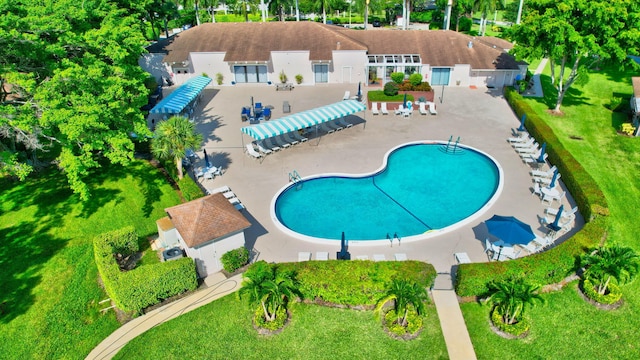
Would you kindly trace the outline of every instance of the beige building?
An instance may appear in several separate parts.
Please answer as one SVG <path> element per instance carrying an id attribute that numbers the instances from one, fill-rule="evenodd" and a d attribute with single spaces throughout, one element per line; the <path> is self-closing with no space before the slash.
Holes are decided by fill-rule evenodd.
<path id="1" fill-rule="evenodd" d="M 296 74 L 302 77 L 301 85 L 313 85 L 325 83 L 344 83 L 378 85 L 386 83 L 393 72 L 404 72 L 407 77 L 414 73 L 419 73 L 433 86 L 457 86 L 500 87 L 513 84 L 517 75 L 526 73 L 526 64 L 519 64 L 507 51 L 511 44 L 501 39 L 489 38 L 474 38 L 458 32 L 438 30 L 417 30 L 403 31 L 386 29 L 366 31 L 347 29 L 342 27 L 311 22 L 269 22 L 265 23 L 206 23 L 179 33 L 170 39 L 149 48 L 149 53 L 140 62 L 141 66 L 156 77 L 171 77 L 175 83 L 179 84 L 194 76 L 206 74 L 215 80 L 217 74 L 223 75 L 222 85 L 236 85 L 246 83 L 272 85 L 280 82 L 280 74 L 284 72 L 289 83 L 295 83 Z"/>

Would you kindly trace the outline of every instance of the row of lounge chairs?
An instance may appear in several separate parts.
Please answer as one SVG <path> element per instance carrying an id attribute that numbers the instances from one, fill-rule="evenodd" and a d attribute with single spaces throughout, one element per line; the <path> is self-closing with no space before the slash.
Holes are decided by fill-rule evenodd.
<path id="1" fill-rule="evenodd" d="M 208 195 L 219 193 L 222 193 L 227 200 L 239 211 L 245 209 L 245 207 L 232 190 L 227 186 L 223 186 L 221 187 L 209 190 L 206 191 Z"/>
<path id="2" fill-rule="evenodd" d="M 298 252 L 298 262 L 308 261 L 312 260 L 312 252 Z M 316 252 L 315 260 L 320 261 L 324 261 L 329 260 L 329 252 Z M 404 261 L 408 260 L 406 253 L 397 253 L 393 255 L 395 261 Z M 374 254 L 372 258 L 373 261 L 387 261 L 387 260 L 384 254 Z M 370 260 L 368 255 L 360 255 L 356 256 L 354 260 Z"/>
<path id="3" fill-rule="evenodd" d="M 419 102 L 418 105 L 419 114 L 424 115 L 430 114 L 433 115 L 437 115 L 435 103 L 431 102 Z M 381 114 L 384 115 L 388 115 L 389 113 L 386 102 L 380 102 L 380 109 L 377 102 L 372 102 L 371 106 L 371 110 L 373 115 L 377 115 Z M 412 114 L 413 106 L 409 109 L 405 109 L 403 104 L 401 104 L 394 110 L 394 114 L 397 115 L 404 114 L 402 115 Z"/>

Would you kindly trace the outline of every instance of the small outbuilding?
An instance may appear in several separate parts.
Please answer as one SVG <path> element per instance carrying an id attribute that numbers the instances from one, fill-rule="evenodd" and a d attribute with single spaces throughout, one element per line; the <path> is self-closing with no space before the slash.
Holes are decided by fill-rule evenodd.
<path id="1" fill-rule="evenodd" d="M 174 226 L 180 247 L 185 251 L 186 255 L 194 259 L 199 277 L 204 277 L 223 270 L 221 260 L 222 255 L 231 250 L 245 246 L 244 230 L 252 224 L 228 201 L 222 193 L 216 193 L 189 202 L 165 209 L 171 222 Z"/>

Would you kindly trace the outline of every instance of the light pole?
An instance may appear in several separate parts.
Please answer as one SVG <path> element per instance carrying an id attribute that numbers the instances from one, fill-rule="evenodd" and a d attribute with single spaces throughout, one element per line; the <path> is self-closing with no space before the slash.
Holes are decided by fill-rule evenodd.
<path id="1" fill-rule="evenodd" d="M 517 16 L 516 24 L 520 24 L 522 11 L 523 5 L 523 0 L 520 0 L 519 2 L 519 6 Z"/>

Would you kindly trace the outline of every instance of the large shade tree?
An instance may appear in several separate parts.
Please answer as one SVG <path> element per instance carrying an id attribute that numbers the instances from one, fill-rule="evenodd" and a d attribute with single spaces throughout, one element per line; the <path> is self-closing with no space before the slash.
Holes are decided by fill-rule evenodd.
<path id="1" fill-rule="evenodd" d="M 602 63 L 611 63 L 624 64 L 628 55 L 638 55 L 640 48 L 640 2 L 636 0 L 578 0 L 566 1 L 544 0 L 527 0 L 528 12 L 522 23 L 513 29 L 513 39 L 517 45 L 512 51 L 518 58 L 537 58 L 548 57 L 552 72 L 552 81 L 558 92 L 554 111 L 559 113 L 564 98 L 568 89 L 578 81 L 587 82 L 588 71 Z M 555 76 L 556 66 L 559 66 L 559 75 Z"/>
<path id="2" fill-rule="evenodd" d="M 0 169 L 3 173 L 24 178 L 35 168 L 46 163 L 41 160 L 54 161 L 67 175 L 71 188 L 85 199 L 89 198 L 89 189 L 83 179 L 106 158 L 112 163 L 125 164 L 133 158 L 133 143 L 129 136 L 132 131 L 142 136 L 150 134 L 139 108 L 146 103 L 148 91 L 144 86 L 145 74 L 137 62 L 144 49 L 145 42 L 138 19 L 109 1 L 81 2 L 67 0 L 17 1 L 0 0 L 0 73 Z"/>
<path id="3" fill-rule="evenodd" d="M 171 160 L 175 163 L 179 179 L 183 178 L 182 158 L 186 158 L 187 150 L 199 147 L 203 140 L 203 136 L 196 131 L 195 124 L 185 117 L 179 116 L 173 116 L 168 119 L 159 123 L 155 130 L 155 134 L 151 143 L 151 148 L 153 155 L 161 159 Z"/>

